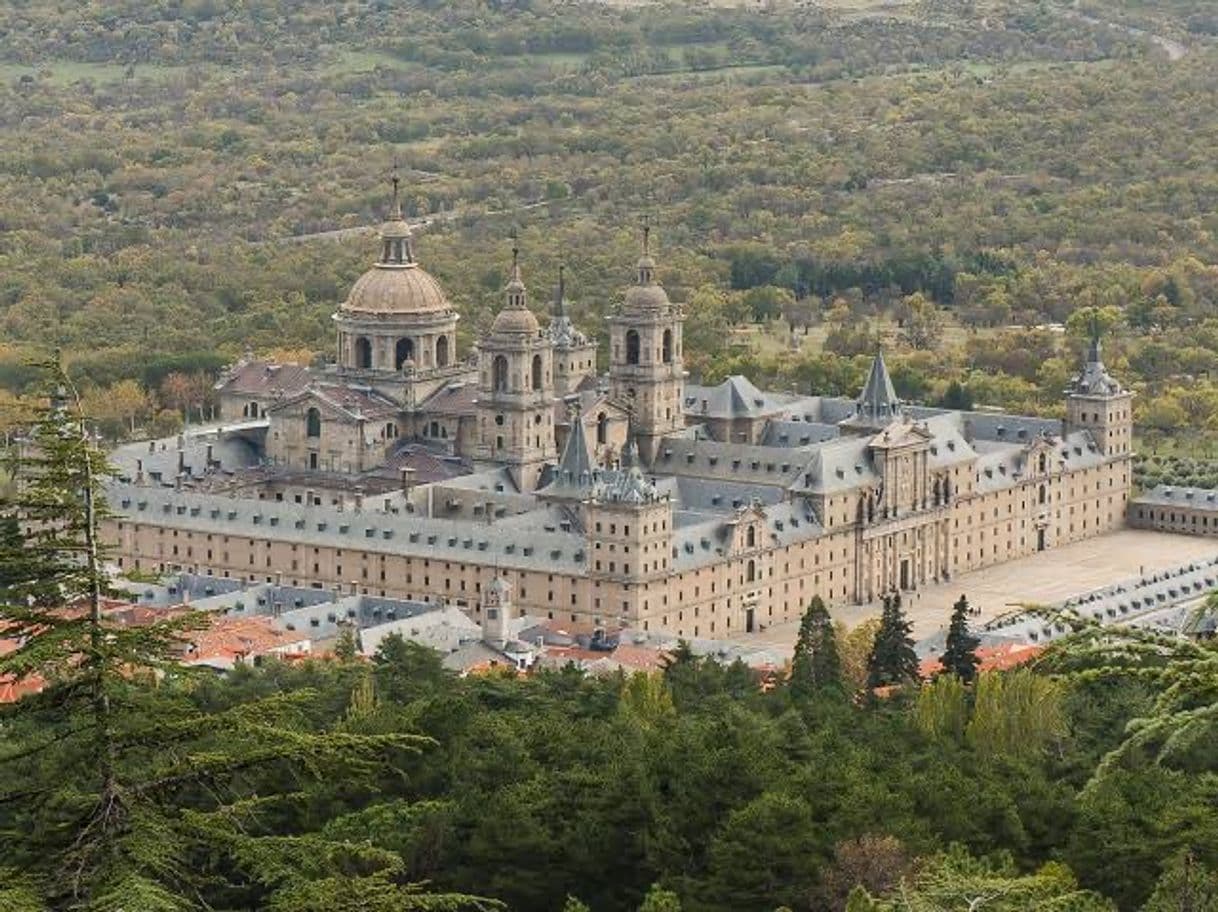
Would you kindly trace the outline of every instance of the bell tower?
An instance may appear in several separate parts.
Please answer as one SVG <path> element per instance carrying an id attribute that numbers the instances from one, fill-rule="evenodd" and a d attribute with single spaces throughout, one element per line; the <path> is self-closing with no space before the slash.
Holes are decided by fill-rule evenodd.
<path id="1" fill-rule="evenodd" d="M 478 345 L 479 375 L 478 413 L 479 453 L 483 458 L 506 464 L 519 491 L 533 491 L 545 463 L 554 461 L 556 454 L 554 426 L 553 343 L 541 330 L 537 318 L 527 307 L 525 286 L 521 277 L 518 258 L 519 251 L 514 243 L 510 277 L 505 292 L 505 306 L 495 318 L 491 331 Z"/>
<path id="2" fill-rule="evenodd" d="M 684 371 L 682 353 L 683 307 L 673 303 L 655 277 L 656 265 L 650 254 L 650 224 L 644 219 L 642 250 L 637 266 L 636 284 L 629 288 L 617 313 L 609 318 L 611 347 L 610 356 L 610 392 L 613 399 L 630 413 L 642 458 L 649 463 L 654 460 L 661 437 L 683 429 Z"/>

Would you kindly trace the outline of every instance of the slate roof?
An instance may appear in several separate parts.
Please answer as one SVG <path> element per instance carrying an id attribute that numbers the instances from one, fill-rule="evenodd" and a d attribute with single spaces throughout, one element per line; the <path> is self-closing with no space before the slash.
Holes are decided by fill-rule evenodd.
<path id="1" fill-rule="evenodd" d="M 734 374 L 715 387 L 687 385 L 685 389 L 684 407 L 687 413 L 703 417 L 722 419 L 765 416 L 779 411 L 790 402 L 790 397 L 761 391 L 746 377 Z"/>
<path id="2" fill-rule="evenodd" d="M 570 423 L 570 430 L 559 462 L 549 474 L 550 481 L 538 492 L 546 496 L 580 498 L 587 496 L 591 491 L 594 481 L 594 467 L 589 454 L 589 448 L 583 422 L 576 416 Z"/>
<path id="3" fill-rule="evenodd" d="M 1175 507 L 1208 512 L 1218 512 L 1218 491 L 1206 489 L 1165 485 L 1159 485 L 1131 500 L 1131 506 L 1146 506 Z"/>
<path id="4" fill-rule="evenodd" d="M 574 532 L 545 531 L 546 514 L 522 514 L 508 527 L 506 521 L 454 520 L 369 511 L 343 511 L 331 506 L 308 506 L 184 491 L 115 484 L 107 490 L 113 512 L 134 522 L 151 521 L 166 527 L 258 538 L 267 537 L 308 545 L 343 544 L 353 550 L 425 557 L 441 560 L 464 560 L 519 569 L 582 572 L 587 562 L 582 535 Z"/>
<path id="5" fill-rule="evenodd" d="M 722 478 L 746 483 L 787 486 L 795 480 L 808 460 L 811 452 L 794 451 L 776 448 L 683 438 L 665 438 L 653 463 L 653 469 L 658 473 L 708 478 Z"/>
<path id="6" fill-rule="evenodd" d="M 840 436 L 840 431 L 836 424 L 784 419 L 769 419 L 759 444 L 768 447 L 785 447 L 794 448 L 814 445 L 835 439 Z"/>
<path id="7" fill-rule="evenodd" d="M 1082 372 L 1074 378 L 1066 393 L 1087 396 L 1099 396 L 1104 397 L 1118 395 L 1124 392 L 1123 388 L 1107 371 L 1102 361 L 1101 352 L 1101 342 L 1097 336 L 1091 340 L 1087 359 Z"/>

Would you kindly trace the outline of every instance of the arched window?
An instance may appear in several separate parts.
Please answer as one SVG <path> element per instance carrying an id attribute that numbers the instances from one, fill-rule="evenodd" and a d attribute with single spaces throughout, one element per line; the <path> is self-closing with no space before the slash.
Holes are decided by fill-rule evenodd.
<path id="1" fill-rule="evenodd" d="M 672 363 L 673 357 L 673 335 L 671 329 L 665 329 L 662 338 L 662 363 Z"/>
<path id="2" fill-rule="evenodd" d="M 756 536 L 755 527 L 751 525 L 747 527 L 746 534 L 746 546 L 751 548 L 756 546 Z"/>
<path id="3" fill-rule="evenodd" d="M 1047 487 L 1043 484 L 1039 486 L 1039 503 L 1043 505 L 1047 502 Z"/>
<path id="4" fill-rule="evenodd" d="M 368 369 L 372 367 L 372 345 L 370 340 L 365 337 L 358 337 L 355 343 L 355 359 L 357 368 Z"/>
<path id="5" fill-rule="evenodd" d="M 449 359 L 449 342 L 447 336 L 440 336 L 436 342 L 435 357 L 437 367 L 447 366 Z"/>
<path id="6" fill-rule="evenodd" d="M 756 578 L 756 570 L 755 561 L 749 560 L 747 564 L 746 579 L 747 582 L 754 582 Z"/>
<path id="7" fill-rule="evenodd" d="M 414 360 L 414 344 L 412 340 L 408 338 L 402 338 L 397 341 L 395 348 L 395 370 L 401 370 L 406 360 Z"/>
<path id="8" fill-rule="evenodd" d="M 1047 458 L 1046 454 L 1042 453 L 1039 457 L 1039 471 L 1044 474 L 1047 470 Z"/>
<path id="9" fill-rule="evenodd" d="M 306 433 L 308 438 L 319 438 L 321 435 L 321 416 L 319 411 L 316 407 L 308 409 L 306 416 Z"/>
<path id="10" fill-rule="evenodd" d="M 626 363 L 630 365 L 637 365 L 640 361 L 640 341 L 638 332 L 635 330 L 629 330 L 626 335 Z"/>
<path id="11" fill-rule="evenodd" d="M 532 359 L 531 372 L 531 381 L 533 390 L 541 390 L 543 383 L 543 368 L 542 359 L 540 354 L 535 354 Z"/>
<path id="12" fill-rule="evenodd" d="M 498 355 L 494 358 L 492 370 L 492 387 L 494 391 L 506 391 L 508 388 L 508 361 L 506 357 L 502 355 Z"/>
<path id="13" fill-rule="evenodd" d="M 597 417 L 596 436 L 598 446 L 607 444 L 608 419 L 605 412 L 600 412 Z"/>

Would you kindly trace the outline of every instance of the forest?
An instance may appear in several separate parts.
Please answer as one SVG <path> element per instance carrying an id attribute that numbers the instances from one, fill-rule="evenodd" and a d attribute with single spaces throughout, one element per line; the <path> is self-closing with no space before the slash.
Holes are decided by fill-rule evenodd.
<path id="1" fill-rule="evenodd" d="M 386 213 L 389 175 L 399 168 L 420 256 L 462 311 L 462 344 L 473 342 L 499 306 L 511 230 L 518 230 L 533 307 L 543 311 L 562 261 L 576 318 L 603 339 L 603 318 L 629 280 L 643 213 L 657 225 L 662 279 L 691 315 L 687 355 L 693 378 L 712 382 L 738 370 L 779 388 L 854 393 L 874 345 L 885 342 L 904 397 L 1055 414 L 1080 352 L 1077 311 L 1107 311 L 1109 367 L 1135 390 L 1144 451 L 1200 461 L 1197 478 L 1218 474 L 1210 451 L 1218 426 L 1215 348 L 1218 177 L 1212 155 L 1218 118 L 1212 9 L 1200 0 L 1095 0 L 1074 6 L 1026 0 L 925 0 L 891 5 L 766 3 L 760 10 L 664 3 L 620 7 L 593 3 L 268 3 L 238 10 L 208 2 L 26 2 L 0 9 L 0 226 L 0 422 L 18 420 L 33 377 L 29 358 L 59 347 L 89 395 L 102 433 L 164 432 L 208 414 L 210 387 L 220 367 L 246 352 L 298 362 L 332 357 L 330 315 L 374 253 L 371 230 Z"/>

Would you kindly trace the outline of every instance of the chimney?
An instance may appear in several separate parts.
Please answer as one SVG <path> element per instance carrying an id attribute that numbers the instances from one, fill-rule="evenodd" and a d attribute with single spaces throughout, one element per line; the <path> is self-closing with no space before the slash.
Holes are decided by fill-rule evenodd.
<path id="1" fill-rule="evenodd" d="M 356 513 L 362 512 L 363 500 L 363 496 L 361 492 L 356 492 L 354 495 L 354 509 Z"/>
<path id="2" fill-rule="evenodd" d="M 149 453 L 156 453 L 156 442 L 157 441 L 153 440 L 149 442 Z"/>
<path id="3" fill-rule="evenodd" d="M 352 597 L 358 594 L 357 582 L 353 580 L 349 582 L 349 593 Z"/>
<path id="4" fill-rule="evenodd" d="M 136 473 L 135 482 L 138 484 L 142 484 L 144 480 L 143 461 L 142 459 L 137 459 L 136 464 Z"/>
<path id="5" fill-rule="evenodd" d="M 416 469 L 408 466 L 401 467 L 401 486 L 403 493 L 408 495 L 415 484 L 416 473 Z"/>
<path id="6" fill-rule="evenodd" d="M 214 451 L 213 446 L 210 442 L 206 447 L 206 466 L 209 471 L 213 466 L 214 459 L 213 458 Z"/>
<path id="7" fill-rule="evenodd" d="M 275 573 L 275 585 L 278 587 L 282 587 L 283 583 L 283 575 L 282 571 Z"/>
<path id="8" fill-rule="evenodd" d="M 180 451 L 184 449 L 185 442 L 185 438 L 183 434 L 179 433 L 176 439 L 177 449 Z"/>
<path id="9" fill-rule="evenodd" d="M 179 449 L 177 462 L 178 464 L 178 473 L 180 474 L 185 471 L 185 455 L 183 450 Z"/>

